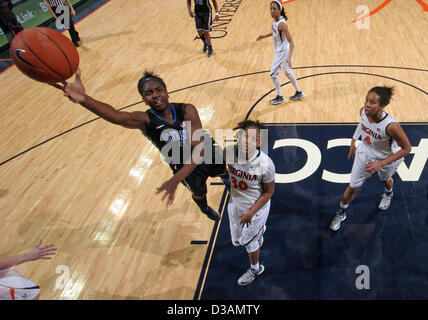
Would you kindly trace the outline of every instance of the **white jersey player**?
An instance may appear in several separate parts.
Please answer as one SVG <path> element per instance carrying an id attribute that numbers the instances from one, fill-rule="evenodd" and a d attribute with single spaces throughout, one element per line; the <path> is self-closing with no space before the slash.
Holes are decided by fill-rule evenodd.
<path id="1" fill-rule="evenodd" d="M 28 279 L 24 278 L 15 268 L 10 268 L 5 270 L 0 270 L 0 300 L 38 300 L 40 292 L 40 287 Z"/>
<path id="2" fill-rule="evenodd" d="M 280 72 L 284 72 L 286 76 L 291 82 L 296 89 L 296 93 L 289 98 L 292 100 L 297 100 L 303 98 L 304 96 L 303 92 L 302 92 L 292 71 L 292 57 L 294 50 L 294 43 L 287 25 L 287 17 L 284 11 L 283 4 L 279 1 L 272 1 L 270 5 L 270 12 L 273 19 L 272 32 L 268 34 L 259 36 L 256 41 L 259 41 L 268 37 L 273 37 L 273 42 L 275 54 L 274 62 L 273 62 L 270 74 L 272 80 L 274 84 L 277 96 L 269 102 L 272 104 L 279 104 L 285 101 L 281 91 L 281 86 L 279 76 Z"/>
<path id="3" fill-rule="evenodd" d="M 41 259 L 51 259 L 51 256 L 55 254 L 56 250 L 55 245 L 51 244 L 51 245 L 42 246 L 42 240 L 36 246 L 27 252 L 19 255 L 0 258 L 0 300 L 39 300 L 40 287 L 31 281 L 22 276 L 13 266 L 21 264 L 25 262 L 38 260 Z"/>
<path id="4" fill-rule="evenodd" d="M 365 104 L 360 113 L 361 120 L 357 127 L 353 136 L 349 153 L 348 158 L 355 155 L 354 161 L 351 173 L 351 181 L 344 194 L 337 213 L 330 225 L 330 230 L 338 230 L 341 224 L 346 218 L 346 210 L 364 181 L 370 177 L 372 173 L 377 172 L 381 181 L 385 184 L 385 190 L 378 205 L 379 209 L 384 210 L 389 209 L 393 194 L 393 175 L 404 158 L 411 150 L 411 145 L 406 135 L 396 120 L 384 111 L 384 107 L 388 105 L 393 94 L 393 88 L 387 87 L 374 87 L 367 93 Z M 361 143 L 356 147 L 356 140 L 361 137 Z"/>
<path id="5" fill-rule="evenodd" d="M 231 235 L 231 239 L 234 246 L 240 246 L 245 247 L 250 259 L 250 267 L 238 280 L 238 285 L 246 285 L 254 281 L 256 277 L 262 274 L 264 270 L 264 266 L 259 263 L 260 249 L 263 242 L 263 235 L 266 230 L 266 222 L 269 214 L 270 204 L 270 200 L 274 191 L 275 167 L 271 159 L 264 152 L 260 151 L 260 141 L 261 129 L 267 134 L 267 129 L 258 122 L 248 120 L 238 124 L 236 129 L 240 129 L 239 140 L 237 145 L 226 147 L 225 154 L 231 181 L 230 190 L 230 199 L 228 205 L 228 211 Z"/>

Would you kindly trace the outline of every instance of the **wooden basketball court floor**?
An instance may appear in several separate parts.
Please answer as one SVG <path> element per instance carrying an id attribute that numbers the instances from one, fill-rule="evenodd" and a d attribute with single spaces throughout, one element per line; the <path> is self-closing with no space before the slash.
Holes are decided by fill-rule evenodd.
<path id="1" fill-rule="evenodd" d="M 209 130 L 232 128 L 245 117 L 252 106 L 263 97 L 249 117 L 270 123 L 332 123 L 357 122 L 367 90 L 376 85 L 394 85 L 398 92 L 386 110 L 401 122 L 427 122 L 428 46 L 426 41 L 427 17 L 423 1 L 394 0 L 370 17 L 368 30 L 351 22 L 358 17 L 357 6 L 364 5 L 374 11 L 384 0 L 293 0 L 286 4 L 289 27 L 295 43 L 293 62 L 294 72 L 306 96 L 303 100 L 274 106 L 268 103 L 274 93 L 265 95 L 274 88 L 268 73 L 273 59 L 272 40 L 256 41 L 257 35 L 270 33 L 271 20 L 268 0 L 218 0 L 223 22 L 212 35 L 227 35 L 213 40 L 215 55 L 210 60 L 201 52 L 202 43 L 195 39 L 195 27 L 183 0 L 156 1 L 112 0 L 76 25 L 83 42 L 79 49 L 82 78 L 88 94 L 115 107 L 131 111 L 146 109 L 135 87 L 145 69 L 154 71 L 164 79 L 168 87 L 171 102 L 190 102 L 198 108 L 204 127 Z M 0 255 L 5 256 L 21 253 L 40 241 L 57 244 L 58 252 L 52 260 L 31 262 L 16 267 L 22 274 L 41 286 L 41 299 L 193 299 L 205 257 L 209 255 L 207 243 L 215 232 L 215 223 L 199 213 L 186 189 L 180 185 L 173 205 L 167 209 L 154 189 L 171 176 L 169 168 L 161 161 L 159 153 L 141 133 L 109 124 L 68 100 L 55 88 L 30 80 L 13 67 L 0 75 L 1 108 L 0 137 Z M 223 194 L 223 186 L 211 185 L 208 194 L 210 204 L 217 209 Z M 282 88 L 286 98 L 295 92 L 288 84 Z M 289 81 L 281 74 L 281 82 Z"/>

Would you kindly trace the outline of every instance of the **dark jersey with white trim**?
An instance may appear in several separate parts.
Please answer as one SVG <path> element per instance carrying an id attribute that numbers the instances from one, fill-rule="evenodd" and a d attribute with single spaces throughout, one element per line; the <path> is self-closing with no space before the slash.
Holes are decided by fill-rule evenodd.
<path id="1" fill-rule="evenodd" d="M 159 149 L 166 161 L 174 170 L 178 170 L 185 162 L 190 163 L 191 152 L 192 148 L 188 133 L 186 129 L 184 116 L 183 103 L 171 103 L 170 107 L 172 111 L 174 119 L 174 123 L 170 124 L 150 109 L 145 112 L 149 115 L 149 122 L 146 126 L 146 131 L 145 136 Z M 204 143 L 210 143 L 210 148 L 204 148 L 205 158 L 203 159 L 209 159 L 214 165 L 216 158 L 218 163 L 222 158 L 222 148 L 216 143 L 208 132 L 204 130 Z M 190 120 L 186 120 L 189 122 L 190 125 Z"/>
<path id="2" fill-rule="evenodd" d="M 190 157 L 188 156 L 184 160 L 184 148 L 188 146 L 188 137 L 187 132 L 184 126 L 184 118 L 183 105 L 182 103 L 176 104 L 171 103 L 170 106 L 174 120 L 173 124 L 169 123 L 150 109 L 146 111 L 149 117 L 149 122 L 146 126 L 146 132 L 145 134 L 150 141 L 157 147 L 164 157 L 166 162 L 170 164 L 177 164 L 182 163 Z M 187 152 L 188 155 L 191 152 Z"/>
<path id="3" fill-rule="evenodd" d="M 210 12 L 211 10 L 211 6 L 209 2 L 209 0 L 194 0 L 195 2 L 195 12 Z"/>

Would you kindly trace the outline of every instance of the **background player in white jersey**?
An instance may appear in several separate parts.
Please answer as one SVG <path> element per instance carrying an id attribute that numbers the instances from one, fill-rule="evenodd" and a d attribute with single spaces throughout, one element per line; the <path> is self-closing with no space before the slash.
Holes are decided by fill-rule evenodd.
<path id="1" fill-rule="evenodd" d="M 296 92 L 290 99 L 295 100 L 302 99 L 304 95 L 297 82 L 296 78 L 292 72 L 292 57 L 294 50 L 294 43 L 290 33 L 286 22 L 287 18 L 282 3 L 279 1 L 272 1 L 270 5 L 270 12 L 274 21 L 272 25 L 272 32 L 265 35 L 261 35 L 256 39 L 259 41 L 265 38 L 272 36 L 275 53 L 275 57 L 270 74 L 272 80 L 274 84 L 277 96 L 269 102 L 272 104 L 279 104 L 285 101 L 285 99 L 282 94 L 279 76 L 280 72 L 284 72 L 286 76 L 291 82 L 295 88 Z"/>
<path id="2" fill-rule="evenodd" d="M 393 117 L 383 111 L 384 107 L 388 105 L 393 94 L 393 88 L 389 87 L 374 87 L 367 94 L 364 106 L 360 111 L 361 119 L 357 127 L 353 136 L 348 157 L 355 156 L 351 174 L 351 180 L 349 185 L 345 191 L 338 211 L 330 225 L 330 230 L 338 230 L 341 224 L 346 218 L 346 210 L 364 181 L 370 177 L 372 173 L 377 172 L 381 181 L 385 184 L 385 189 L 378 207 L 382 210 L 388 209 L 390 205 L 393 194 L 393 181 L 392 176 L 404 158 L 411 150 L 411 145 L 406 135 L 401 127 Z M 357 148 L 355 145 L 356 141 L 361 135 L 362 141 Z"/>
<path id="3" fill-rule="evenodd" d="M 261 130 L 263 130 L 262 134 L 267 134 L 267 128 L 258 122 L 248 120 L 238 124 L 235 130 L 239 130 L 238 133 L 239 140 L 237 145 L 227 146 L 225 150 L 225 154 L 231 181 L 230 190 L 230 199 L 228 205 L 228 211 L 231 235 L 233 245 L 245 247 L 249 257 L 250 263 L 250 267 L 237 281 L 239 285 L 246 285 L 254 281 L 255 278 L 264 272 L 264 266 L 259 263 L 260 249 L 263 242 L 263 234 L 266 229 L 265 225 L 269 214 L 270 204 L 270 200 L 274 192 L 275 167 L 269 156 L 260 150 L 261 134 Z"/>
<path id="4" fill-rule="evenodd" d="M 27 252 L 19 255 L 0 258 L 0 300 L 39 300 L 40 287 L 31 281 L 22 276 L 13 266 L 15 266 L 29 261 L 33 261 L 41 259 L 51 259 L 51 256 L 55 254 L 57 249 L 54 244 L 43 246 L 41 240 L 36 246 Z"/>

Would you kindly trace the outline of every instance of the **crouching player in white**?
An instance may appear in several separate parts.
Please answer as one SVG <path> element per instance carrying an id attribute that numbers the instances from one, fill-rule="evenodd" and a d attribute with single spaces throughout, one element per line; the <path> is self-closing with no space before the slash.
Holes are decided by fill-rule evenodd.
<path id="1" fill-rule="evenodd" d="M 261 275 L 264 271 L 264 266 L 259 263 L 260 249 L 263 243 L 263 235 L 266 230 L 266 222 L 269 214 L 270 204 L 270 200 L 274 192 L 275 167 L 269 156 L 260 150 L 261 141 L 267 141 L 267 139 L 261 139 L 262 134 L 267 138 L 267 128 L 257 121 L 252 121 L 248 120 L 238 124 L 234 130 L 238 130 L 238 145 L 227 146 L 225 154 L 231 181 L 230 190 L 230 198 L 228 206 L 228 211 L 232 242 L 234 246 L 241 246 L 245 248 L 249 256 L 251 266 L 237 281 L 239 285 L 247 285 L 254 281 L 257 276 Z"/>
<path id="2" fill-rule="evenodd" d="M 372 173 L 378 172 L 379 178 L 385 184 L 385 189 L 378 207 L 382 210 L 389 209 L 393 194 L 393 175 L 404 158 L 411 150 L 411 145 L 406 135 L 396 120 L 391 116 L 382 110 L 388 105 L 393 94 L 393 88 L 387 87 L 374 87 L 367 94 L 364 106 L 360 111 L 361 119 L 353 136 L 349 153 L 348 159 L 355 155 L 354 161 L 351 173 L 351 180 L 349 185 L 345 191 L 337 213 L 330 225 L 330 230 L 338 230 L 341 224 L 346 218 L 346 210 L 365 180 L 369 178 Z M 356 147 L 355 142 L 361 136 L 362 142 Z"/>

